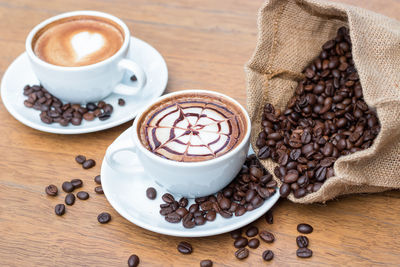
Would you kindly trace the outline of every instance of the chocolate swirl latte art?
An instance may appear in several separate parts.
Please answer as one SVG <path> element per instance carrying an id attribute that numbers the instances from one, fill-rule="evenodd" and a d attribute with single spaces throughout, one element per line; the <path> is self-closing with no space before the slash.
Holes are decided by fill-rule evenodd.
<path id="1" fill-rule="evenodd" d="M 242 111 L 234 104 L 222 98 L 207 94 L 192 93 L 180 95 L 156 104 L 151 107 L 140 123 L 140 137 L 141 141 L 146 148 L 157 155 L 171 160 L 185 162 L 192 162 L 209 160 L 220 156 L 230 151 L 238 145 L 245 135 L 246 121 Z"/>

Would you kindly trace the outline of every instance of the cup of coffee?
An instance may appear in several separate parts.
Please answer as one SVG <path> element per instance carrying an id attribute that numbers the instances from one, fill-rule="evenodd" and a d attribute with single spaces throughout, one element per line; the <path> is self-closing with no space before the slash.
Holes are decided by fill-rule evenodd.
<path id="1" fill-rule="evenodd" d="M 246 158 L 248 152 L 251 127 L 250 119 L 246 111 L 238 102 L 227 96 L 219 93 L 205 90 L 187 90 L 165 95 L 157 100 L 137 116 L 131 130 L 129 143 L 116 147 L 111 146 L 106 155 L 107 164 L 118 171 L 136 172 L 143 171 L 168 191 L 186 197 L 198 197 L 212 194 L 220 190 L 230 183 L 240 170 Z M 135 162 L 133 155 L 126 153 L 125 157 L 133 158 L 129 162 L 117 155 L 124 151 L 128 151 L 135 154 L 140 163 Z"/>
<path id="2" fill-rule="evenodd" d="M 64 101 L 74 103 L 84 103 L 99 101 L 113 92 L 126 95 L 133 95 L 138 93 L 143 87 L 146 81 L 146 76 L 142 68 L 132 60 L 126 58 L 130 43 L 130 32 L 126 24 L 116 17 L 102 12 L 92 11 L 75 11 L 58 15 L 48 19 L 33 28 L 26 40 L 26 51 L 33 70 L 40 82 L 50 93 Z M 137 77 L 137 82 L 131 86 L 120 83 L 126 70 Z"/>

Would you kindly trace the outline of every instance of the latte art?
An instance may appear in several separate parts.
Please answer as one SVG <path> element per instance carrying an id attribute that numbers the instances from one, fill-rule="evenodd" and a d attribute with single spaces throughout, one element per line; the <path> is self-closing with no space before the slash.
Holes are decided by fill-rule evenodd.
<path id="1" fill-rule="evenodd" d="M 41 59 L 47 62 L 55 65 L 72 67 L 90 65 L 104 60 L 112 56 L 121 48 L 124 38 L 122 31 L 118 26 L 103 18 L 87 16 L 77 16 L 53 22 L 38 32 L 33 41 L 32 46 L 35 54 Z"/>
<path id="2" fill-rule="evenodd" d="M 222 155 L 230 151 L 240 142 L 244 135 L 243 131 L 244 127 L 242 117 L 233 112 L 230 107 L 221 102 L 215 100 L 211 102 L 209 99 L 202 99 L 197 96 L 164 104 L 153 113 L 148 115 L 143 123 L 142 139 L 149 150 L 158 155 L 165 158 L 177 161 L 202 161 L 212 159 Z"/>

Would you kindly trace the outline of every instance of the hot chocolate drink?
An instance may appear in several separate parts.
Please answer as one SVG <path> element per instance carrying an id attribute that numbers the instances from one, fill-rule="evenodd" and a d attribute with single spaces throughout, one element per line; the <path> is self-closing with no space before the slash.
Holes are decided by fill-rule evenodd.
<path id="1" fill-rule="evenodd" d="M 240 107 L 225 98 L 205 93 L 187 93 L 165 99 L 153 105 L 142 115 L 138 124 L 138 135 L 142 143 L 147 149 L 160 156 L 171 160 L 185 162 L 192 162 L 209 160 L 220 156 L 230 151 L 240 144 L 246 134 L 247 124 L 246 118 Z"/>
<path id="2" fill-rule="evenodd" d="M 104 60 L 115 54 L 121 47 L 124 41 L 124 37 L 123 30 L 114 22 L 101 17 L 89 16 L 74 16 L 55 21 L 49 24 L 38 32 L 33 39 L 32 44 L 32 48 L 35 54 L 41 59 L 51 64 L 62 66 L 73 67 L 90 65 Z"/>

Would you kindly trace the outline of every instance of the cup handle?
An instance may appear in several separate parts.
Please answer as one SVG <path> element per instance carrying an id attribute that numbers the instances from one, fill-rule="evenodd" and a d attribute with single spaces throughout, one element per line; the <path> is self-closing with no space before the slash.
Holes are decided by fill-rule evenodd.
<path id="1" fill-rule="evenodd" d="M 146 83 L 147 78 L 145 73 L 141 67 L 136 63 L 131 60 L 125 58 L 121 60 L 120 60 L 118 64 L 118 68 L 122 70 L 128 70 L 132 72 L 136 76 L 137 80 L 137 86 L 131 86 L 121 83 L 117 84 L 114 89 L 113 92 L 118 94 L 127 95 L 135 95 L 143 88 Z"/>
<path id="2" fill-rule="evenodd" d="M 140 164 L 136 163 L 122 163 L 117 160 L 116 157 L 117 154 L 124 151 L 127 151 L 133 154 L 137 155 L 136 150 L 137 148 L 135 144 L 131 141 L 131 143 L 127 145 L 126 143 L 121 143 L 118 145 L 109 147 L 106 152 L 106 156 L 105 156 L 107 164 L 113 169 L 117 171 L 128 172 L 133 172 L 137 173 L 140 172 L 144 172 L 143 166 Z"/>

